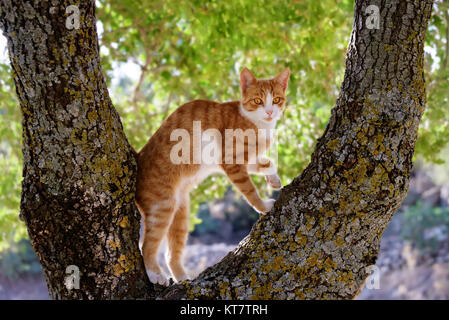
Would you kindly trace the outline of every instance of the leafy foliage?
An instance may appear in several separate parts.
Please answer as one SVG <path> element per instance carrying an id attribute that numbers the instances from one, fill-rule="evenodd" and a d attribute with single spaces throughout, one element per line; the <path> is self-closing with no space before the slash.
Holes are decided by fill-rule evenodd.
<path id="1" fill-rule="evenodd" d="M 8 246 L 11 239 L 18 240 L 26 236 L 26 230 L 24 225 L 18 218 L 20 199 L 22 164 L 21 141 L 21 116 L 12 79 L 10 76 L 10 69 L 8 65 L 0 63 L 0 170 L 0 252 Z"/>
<path id="2" fill-rule="evenodd" d="M 353 6 L 352 1 L 320 1 L 262 1 L 258 2 L 234 0 L 228 1 L 170 1 L 161 2 L 147 1 L 132 2 L 114 1 L 100 1 L 98 14 L 103 30 L 101 41 L 105 53 L 102 57 L 103 63 L 112 79 L 114 61 L 132 61 L 140 66 L 141 73 L 134 90 L 126 89 L 119 93 L 113 85 L 114 101 L 122 117 L 126 131 L 131 143 L 138 149 L 142 147 L 167 114 L 183 103 L 195 99 L 208 99 L 222 101 L 239 99 L 239 73 L 243 66 L 247 66 L 259 77 L 274 76 L 288 66 L 293 70 L 289 85 L 289 107 L 279 128 L 278 164 L 284 183 L 288 183 L 304 166 L 308 160 L 307 155 L 311 154 L 314 142 L 323 130 L 329 115 L 329 111 L 336 98 L 343 73 L 345 52 L 351 29 Z M 197 213 L 197 204 L 222 196 L 228 183 L 226 179 L 219 177 L 212 177 L 199 186 L 193 193 L 192 212 Z M 120 85 L 132 83 L 126 73 Z M 260 178 L 256 179 L 260 187 L 265 185 Z M 192 216 L 193 224 L 198 221 Z"/>
<path id="3" fill-rule="evenodd" d="M 449 140 L 449 79 L 449 0 L 443 0 L 436 3 L 427 33 L 426 38 L 426 44 L 429 50 L 435 54 L 426 54 L 426 69 L 427 109 L 424 115 L 423 121 L 420 127 L 419 138 L 416 148 L 416 153 L 423 156 L 426 159 L 438 163 L 442 163 L 445 161 L 440 157 L 440 153 L 447 144 Z"/>
<path id="4" fill-rule="evenodd" d="M 243 66 L 249 67 L 257 77 L 273 77 L 288 65 L 292 71 L 288 93 L 288 108 L 278 128 L 278 165 L 281 178 L 285 185 L 306 166 L 316 140 L 322 133 L 338 94 L 344 73 L 344 58 L 352 26 L 354 1 L 348 0 L 259 1 L 245 0 L 164 0 L 98 0 L 97 11 L 102 63 L 114 103 L 121 116 L 129 140 L 136 150 L 140 149 L 157 129 L 165 117 L 178 106 L 193 99 L 208 99 L 222 101 L 239 99 L 239 73 Z M 3 174 L 0 178 L 0 251 L 10 237 L 22 238 L 25 234 L 23 224 L 18 220 L 21 162 L 21 116 L 7 64 L 0 64 L 0 166 Z M 428 87 L 428 106 L 416 151 L 431 160 L 438 161 L 438 154 L 449 138 L 446 128 L 448 116 L 448 63 L 448 35 L 447 0 L 438 2 L 432 19 L 426 44 L 435 54 L 426 56 Z M 192 225 L 200 221 L 195 215 L 199 204 L 222 196 L 229 184 L 223 177 L 211 177 L 192 192 Z M 265 187 L 262 178 L 255 178 L 258 184 Z"/>

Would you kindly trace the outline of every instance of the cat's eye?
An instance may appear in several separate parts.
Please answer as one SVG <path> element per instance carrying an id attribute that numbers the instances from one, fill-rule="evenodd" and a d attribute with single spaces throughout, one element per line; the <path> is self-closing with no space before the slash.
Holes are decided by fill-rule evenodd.
<path id="1" fill-rule="evenodd" d="M 254 98 L 254 103 L 258 105 L 261 105 L 263 102 L 261 99 L 257 98 L 255 100 Z"/>
<path id="2" fill-rule="evenodd" d="M 281 99 L 280 97 L 277 97 L 273 99 L 273 103 L 276 104 L 280 103 Z"/>

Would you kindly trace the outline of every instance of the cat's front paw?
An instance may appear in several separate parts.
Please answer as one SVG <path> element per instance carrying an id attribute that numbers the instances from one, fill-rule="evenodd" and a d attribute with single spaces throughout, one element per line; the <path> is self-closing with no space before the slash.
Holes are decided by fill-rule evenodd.
<path id="1" fill-rule="evenodd" d="M 260 213 L 264 214 L 268 213 L 273 207 L 276 200 L 274 199 L 270 199 L 266 200 L 263 200 L 264 206 L 264 210 Z"/>
<path id="2" fill-rule="evenodd" d="M 282 186 L 281 180 L 277 174 L 273 174 L 275 175 L 269 175 L 265 176 L 266 180 L 270 185 L 273 189 L 280 189 Z"/>

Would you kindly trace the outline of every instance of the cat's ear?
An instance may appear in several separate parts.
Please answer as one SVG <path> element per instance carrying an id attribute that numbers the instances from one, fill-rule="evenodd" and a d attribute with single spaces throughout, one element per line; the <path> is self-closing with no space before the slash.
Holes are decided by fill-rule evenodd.
<path id="1" fill-rule="evenodd" d="M 244 94 L 250 85 L 256 82 L 257 80 L 248 68 L 244 68 L 241 72 L 240 77 L 240 85 L 242 94 Z"/>
<path id="2" fill-rule="evenodd" d="M 274 78 L 274 80 L 278 82 L 284 90 L 285 92 L 288 86 L 288 83 L 290 75 L 290 69 L 287 67 L 286 69 Z"/>

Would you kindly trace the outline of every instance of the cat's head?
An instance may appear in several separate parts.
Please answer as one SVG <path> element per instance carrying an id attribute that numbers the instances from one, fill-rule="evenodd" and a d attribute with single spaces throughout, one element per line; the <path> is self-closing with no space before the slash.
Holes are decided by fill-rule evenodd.
<path id="1" fill-rule="evenodd" d="M 291 70 L 287 68 L 274 78 L 266 80 L 256 79 L 249 69 L 244 68 L 240 75 L 240 84 L 242 97 L 241 102 L 242 108 L 245 116 L 255 123 L 260 123 L 269 125 L 274 124 L 281 116 L 285 107 L 286 99 L 285 95 Z"/>

